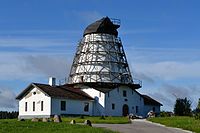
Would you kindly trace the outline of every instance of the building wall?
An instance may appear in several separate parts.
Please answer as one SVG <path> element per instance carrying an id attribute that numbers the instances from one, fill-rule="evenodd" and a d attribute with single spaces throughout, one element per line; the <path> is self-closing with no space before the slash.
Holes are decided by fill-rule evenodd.
<path id="1" fill-rule="evenodd" d="M 37 88 L 33 88 L 30 92 L 19 101 L 19 117 L 22 118 L 30 118 L 39 117 L 37 118 L 42 117 L 50 117 L 51 111 L 50 105 L 51 103 L 51 99 L 50 97 L 46 95 L 38 89 Z M 41 111 L 41 101 L 43 101 L 43 111 Z M 27 102 L 27 111 L 25 111 L 25 102 Z M 33 111 L 33 102 L 35 102 L 35 111 Z"/>
<path id="2" fill-rule="evenodd" d="M 91 115 L 89 116 L 93 115 L 93 101 L 81 101 L 77 100 L 65 99 L 52 98 L 52 106 L 51 104 L 52 113 L 50 114 L 55 115 L 55 114 L 59 115 Z M 61 110 L 61 101 L 65 101 L 66 103 L 66 110 L 64 111 Z M 88 112 L 86 112 L 84 111 L 84 107 L 85 103 L 89 103 L 89 108 Z"/>
<path id="3" fill-rule="evenodd" d="M 159 115 L 160 113 L 160 106 L 156 105 L 144 105 L 144 116 L 146 117 L 148 113 L 148 112 L 152 111 L 156 113 L 156 115 Z M 153 111 L 153 108 L 155 108 L 155 111 Z"/>
<path id="4" fill-rule="evenodd" d="M 123 105 L 127 104 L 129 108 L 129 115 L 130 113 L 141 116 L 146 117 L 148 112 L 154 109 L 152 108 L 155 107 L 155 111 L 158 115 L 160 112 L 160 106 L 146 105 L 144 105 L 144 102 L 142 97 L 137 93 L 133 90 L 128 87 L 124 86 L 115 89 L 105 94 L 97 90 L 91 88 L 85 89 L 82 90 L 85 92 L 95 99 L 95 101 L 91 101 L 87 100 L 83 101 L 78 100 L 53 98 L 50 97 L 45 94 L 38 89 L 37 88 L 33 88 L 28 94 L 24 96 L 24 98 L 19 101 L 19 117 L 22 118 L 38 118 L 49 117 L 52 115 L 58 114 L 59 115 L 63 114 L 74 115 L 88 115 L 99 116 L 103 115 L 110 116 L 122 116 L 122 111 Z M 61 110 L 61 101 L 66 101 L 66 110 L 64 111 Z M 88 112 L 84 111 L 84 109 L 85 103 L 89 103 L 89 108 Z M 126 91 L 127 96 L 125 98 L 123 95 L 123 91 Z M 43 111 L 41 111 L 41 101 L 43 101 Z M 27 102 L 27 111 L 25 111 L 25 102 Z M 35 102 L 35 111 L 33 111 L 33 102 Z M 112 104 L 114 104 L 115 108 L 113 110 L 112 108 Z M 136 105 L 138 108 L 138 112 L 136 112 Z"/>
<path id="5" fill-rule="evenodd" d="M 105 114 L 109 116 L 122 116 L 122 109 L 124 104 L 127 104 L 129 108 L 129 114 L 131 113 L 136 115 L 143 116 L 144 116 L 143 109 L 144 106 L 143 97 L 142 97 L 137 93 L 133 90 L 128 87 L 124 86 L 122 86 L 120 87 L 115 89 L 107 93 L 106 94 L 106 98 L 105 96 L 106 101 L 105 110 L 106 113 Z M 123 95 L 123 91 L 126 91 L 127 96 L 125 98 Z M 112 104 L 115 104 L 115 109 L 112 109 Z M 136 112 L 136 106 L 138 106 L 138 112 Z"/>
<path id="6" fill-rule="evenodd" d="M 100 116 L 105 115 L 105 95 L 104 93 L 97 90 L 90 88 L 86 88 L 88 89 L 81 89 L 93 98 L 95 99 L 94 103 L 93 106 L 94 104 L 93 111 L 93 115 L 96 116 Z"/>

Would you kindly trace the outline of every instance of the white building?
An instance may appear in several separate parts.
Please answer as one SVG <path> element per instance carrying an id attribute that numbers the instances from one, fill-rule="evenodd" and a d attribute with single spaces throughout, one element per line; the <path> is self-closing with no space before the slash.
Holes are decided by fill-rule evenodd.
<path id="1" fill-rule="evenodd" d="M 125 116 L 131 113 L 137 115 L 145 117 L 149 111 L 153 111 L 159 115 L 161 104 L 148 96 L 140 94 L 135 90 L 141 88 L 141 81 L 132 78 L 121 40 L 118 36 L 117 28 L 119 28 L 120 24 L 118 20 L 112 20 L 106 17 L 89 25 L 84 32 L 83 37 L 79 43 L 77 49 L 71 69 L 68 83 L 64 85 L 56 86 L 54 78 L 50 78 L 49 85 L 34 83 L 28 86 L 17 98 L 19 101 L 19 118 L 45 117 L 49 117 L 56 114 L 61 115 L 84 115 L 99 116 L 103 115 L 108 116 Z"/>

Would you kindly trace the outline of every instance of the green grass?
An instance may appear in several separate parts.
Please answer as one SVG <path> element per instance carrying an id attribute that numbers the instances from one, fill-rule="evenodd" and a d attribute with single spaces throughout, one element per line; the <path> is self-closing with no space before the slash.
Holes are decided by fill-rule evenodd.
<path id="1" fill-rule="evenodd" d="M 113 133 L 115 132 L 105 129 L 101 128 L 97 128 L 81 125 L 75 124 L 77 125 L 71 125 L 66 122 L 59 123 L 47 122 L 49 123 L 41 122 L 31 122 L 30 120 L 22 121 L 20 122 L 15 119 L 1 119 L 0 122 L 0 133 L 37 133 L 66 133 L 64 132 L 71 133 Z"/>
<path id="2" fill-rule="evenodd" d="M 86 120 L 89 120 L 93 123 L 99 123 L 114 124 L 124 124 L 129 123 L 129 121 L 127 117 L 104 117 L 104 119 L 101 119 L 101 117 L 92 117 L 84 116 L 84 119 L 81 119 L 81 117 L 65 117 L 61 119 L 66 122 L 71 122 L 69 121 L 74 120 L 78 123 L 82 123 Z"/>
<path id="3" fill-rule="evenodd" d="M 187 130 L 194 131 L 192 132 L 200 133 L 200 120 L 197 120 L 192 117 L 179 117 L 175 116 L 177 117 L 159 117 L 147 119 L 150 121 L 162 124 L 170 127 L 174 127 L 181 128 Z"/>

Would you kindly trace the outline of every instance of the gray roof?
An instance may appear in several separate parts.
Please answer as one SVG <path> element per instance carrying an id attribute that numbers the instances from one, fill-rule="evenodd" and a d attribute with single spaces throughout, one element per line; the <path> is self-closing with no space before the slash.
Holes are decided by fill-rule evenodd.
<path id="1" fill-rule="evenodd" d="M 142 95 L 144 99 L 144 104 L 147 105 L 152 105 L 163 106 L 161 103 L 155 100 L 149 96 L 146 95 Z"/>
<path id="2" fill-rule="evenodd" d="M 113 22 L 109 19 L 111 18 L 105 17 L 101 19 L 96 21 L 96 22 L 93 23 L 88 26 L 85 30 L 83 36 L 88 35 L 86 34 L 97 33 L 104 33 L 113 35 L 117 36 L 118 34 L 117 28 L 119 28 L 119 25 L 113 24 Z"/>

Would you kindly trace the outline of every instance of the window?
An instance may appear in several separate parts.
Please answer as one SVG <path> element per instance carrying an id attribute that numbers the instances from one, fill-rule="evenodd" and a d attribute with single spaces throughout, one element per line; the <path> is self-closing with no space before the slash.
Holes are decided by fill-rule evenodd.
<path id="1" fill-rule="evenodd" d="M 87 112 L 89 111 L 89 103 L 84 103 L 84 111 Z"/>
<path id="2" fill-rule="evenodd" d="M 99 97 L 101 97 L 101 92 L 99 92 Z"/>
<path id="3" fill-rule="evenodd" d="M 83 82 L 84 76 L 82 76 L 80 77 L 81 81 L 82 82 Z"/>
<path id="4" fill-rule="evenodd" d="M 66 101 L 61 101 L 61 111 L 65 111 L 66 109 Z"/>
<path id="5" fill-rule="evenodd" d="M 125 90 L 123 92 L 123 97 L 127 97 L 127 94 Z"/>
<path id="6" fill-rule="evenodd" d="M 33 111 L 35 111 L 35 102 L 33 102 Z"/>
<path id="7" fill-rule="evenodd" d="M 115 108 L 115 105 L 116 104 L 112 103 L 112 110 L 116 109 Z"/>
<path id="8" fill-rule="evenodd" d="M 136 106 L 136 113 L 138 113 L 138 106 Z"/>
<path id="9" fill-rule="evenodd" d="M 108 93 L 108 98 L 109 96 L 109 91 Z"/>
<path id="10" fill-rule="evenodd" d="M 27 110 L 27 102 L 25 102 L 25 113 Z"/>
<path id="11" fill-rule="evenodd" d="M 119 93 L 119 88 L 117 88 L 117 92 Z"/>
<path id="12" fill-rule="evenodd" d="M 153 112 L 155 112 L 155 107 L 153 107 Z"/>
<path id="13" fill-rule="evenodd" d="M 41 111 L 43 111 L 43 103 L 45 102 L 41 101 Z"/>

